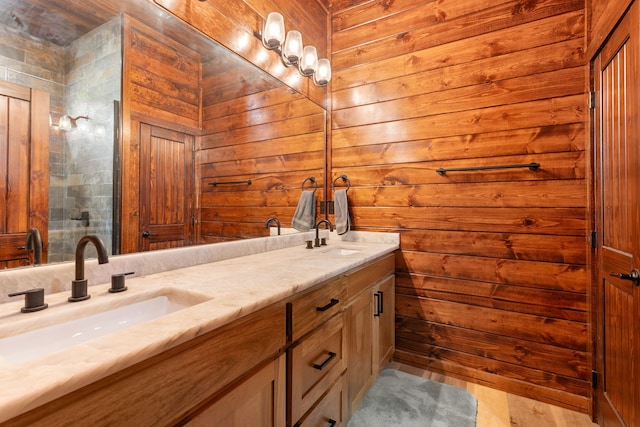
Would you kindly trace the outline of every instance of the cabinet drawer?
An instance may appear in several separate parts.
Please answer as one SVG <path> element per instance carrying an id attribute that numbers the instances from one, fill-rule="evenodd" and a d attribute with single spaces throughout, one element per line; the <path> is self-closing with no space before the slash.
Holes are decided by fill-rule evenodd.
<path id="1" fill-rule="evenodd" d="M 394 273 L 395 269 L 395 254 L 389 254 L 383 258 L 373 262 L 357 270 L 350 272 L 346 275 L 347 300 L 350 301 L 360 293 L 382 279 Z"/>
<path id="2" fill-rule="evenodd" d="M 347 404 L 347 394 L 345 378 L 346 374 L 340 377 L 333 385 L 329 391 L 322 399 L 296 427 L 346 427 L 347 423 L 347 414 L 346 410 Z"/>
<path id="3" fill-rule="evenodd" d="M 337 313 L 342 312 L 344 305 L 346 292 L 343 278 L 339 278 L 315 289 L 310 292 L 300 296 L 289 303 L 288 311 L 290 318 L 289 320 L 291 329 L 288 333 L 290 342 L 298 340 L 305 334 L 310 331 L 319 326 Z"/>
<path id="4" fill-rule="evenodd" d="M 340 313 L 332 318 L 298 344 L 289 350 L 291 373 L 291 385 L 290 389 L 291 397 L 291 419 L 293 423 L 297 422 L 318 400 L 344 371 L 346 367 L 345 355 L 346 343 L 346 334 L 344 318 L 344 313 Z"/>

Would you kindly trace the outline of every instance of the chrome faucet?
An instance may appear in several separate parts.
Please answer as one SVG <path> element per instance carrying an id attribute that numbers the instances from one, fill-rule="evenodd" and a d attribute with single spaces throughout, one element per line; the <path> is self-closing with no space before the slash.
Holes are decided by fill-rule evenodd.
<path id="1" fill-rule="evenodd" d="M 275 222 L 277 225 L 277 234 L 280 235 L 281 233 L 281 225 L 279 220 L 275 217 L 270 217 L 266 222 L 266 227 L 268 230 L 270 222 Z"/>
<path id="2" fill-rule="evenodd" d="M 73 302 L 82 301 L 90 298 L 88 292 L 87 279 L 84 278 L 84 256 L 85 248 L 90 241 L 96 248 L 98 256 L 98 263 L 101 264 L 108 263 L 108 254 L 103 242 L 96 235 L 86 235 L 78 241 L 75 254 L 75 280 L 72 281 L 72 295 L 68 299 L 68 301 Z"/>
<path id="3" fill-rule="evenodd" d="M 317 247 L 321 246 L 319 236 L 319 225 L 323 223 L 324 223 L 328 224 L 330 232 L 331 231 L 333 231 L 333 226 L 329 220 L 325 219 L 320 219 L 315 225 L 316 233 L 315 242 L 314 246 Z M 326 245 L 326 240 L 325 242 L 323 238 L 323 244 Z"/>
<path id="4" fill-rule="evenodd" d="M 27 250 L 33 250 L 33 264 L 38 265 L 42 264 L 42 242 L 40 234 L 38 228 L 32 228 L 26 232 L 26 243 L 25 245 Z"/>

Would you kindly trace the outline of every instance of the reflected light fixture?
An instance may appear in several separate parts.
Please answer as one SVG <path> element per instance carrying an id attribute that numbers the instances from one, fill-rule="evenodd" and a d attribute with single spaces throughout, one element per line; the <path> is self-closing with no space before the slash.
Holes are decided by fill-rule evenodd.
<path id="1" fill-rule="evenodd" d="M 317 49 L 313 46 L 303 46 L 302 37 L 301 33 L 295 30 L 285 31 L 283 16 L 279 13 L 275 12 L 270 12 L 263 24 L 261 38 L 263 45 L 266 49 L 273 50 L 279 53 L 285 66 L 297 66 L 299 73 L 304 76 L 312 78 L 315 85 L 320 86 L 326 86 L 331 78 L 331 66 L 329 60 L 325 58 L 318 60 Z"/>
<path id="2" fill-rule="evenodd" d="M 67 115 L 64 115 L 60 117 L 58 125 L 59 128 L 64 131 L 69 131 L 73 130 L 77 128 L 77 120 L 82 119 L 89 120 L 89 116 L 78 116 L 74 118 L 71 117 Z"/>

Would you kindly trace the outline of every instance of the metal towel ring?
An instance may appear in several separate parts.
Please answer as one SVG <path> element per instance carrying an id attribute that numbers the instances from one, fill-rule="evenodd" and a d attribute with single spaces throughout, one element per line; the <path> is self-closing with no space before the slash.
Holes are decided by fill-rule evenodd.
<path id="1" fill-rule="evenodd" d="M 338 179 L 342 179 L 342 181 L 347 183 L 347 186 L 346 191 L 347 189 L 347 192 L 350 187 L 350 181 L 347 176 L 348 175 L 341 175 L 334 179 L 332 186 L 332 189 L 335 190 L 335 185 L 337 180 L 338 182 Z"/>
<path id="2" fill-rule="evenodd" d="M 318 187 L 316 179 L 312 176 L 310 176 L 303 181 L 302 185 L 302 189 L 304 192 L 304 187 L 306 182 L 309 181 L 315 185 L 315 188 L 313 189 L 314 193 L 316 191 Z"/>

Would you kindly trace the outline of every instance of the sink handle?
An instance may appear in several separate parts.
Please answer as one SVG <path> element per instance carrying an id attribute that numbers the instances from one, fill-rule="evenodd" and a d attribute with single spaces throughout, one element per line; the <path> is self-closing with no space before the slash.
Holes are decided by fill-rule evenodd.
<path id="1" fill-rule="evenodd" d="M 9 297 L 24 295 L 25 297 L 25 306 L 21 308 L 21 312 L 25 313 L 39 311 L 44 309 L 48 307 L 48 304 L 44 303 L 44 288 L 35 288 L 19 292 L 8 294 Z"/>
<path id="2" fill-rule="evenodd" d="M 116 293 L 125 291 L 128 289 L 125 283 L 125 276 L 128 275 L 134 274 L 134 272 L 129 272 L 125 273 L 117 274 L 112 275 L 111 280 L 111 288 L 108 289 L 108 292 L 112 293 Z"/>

